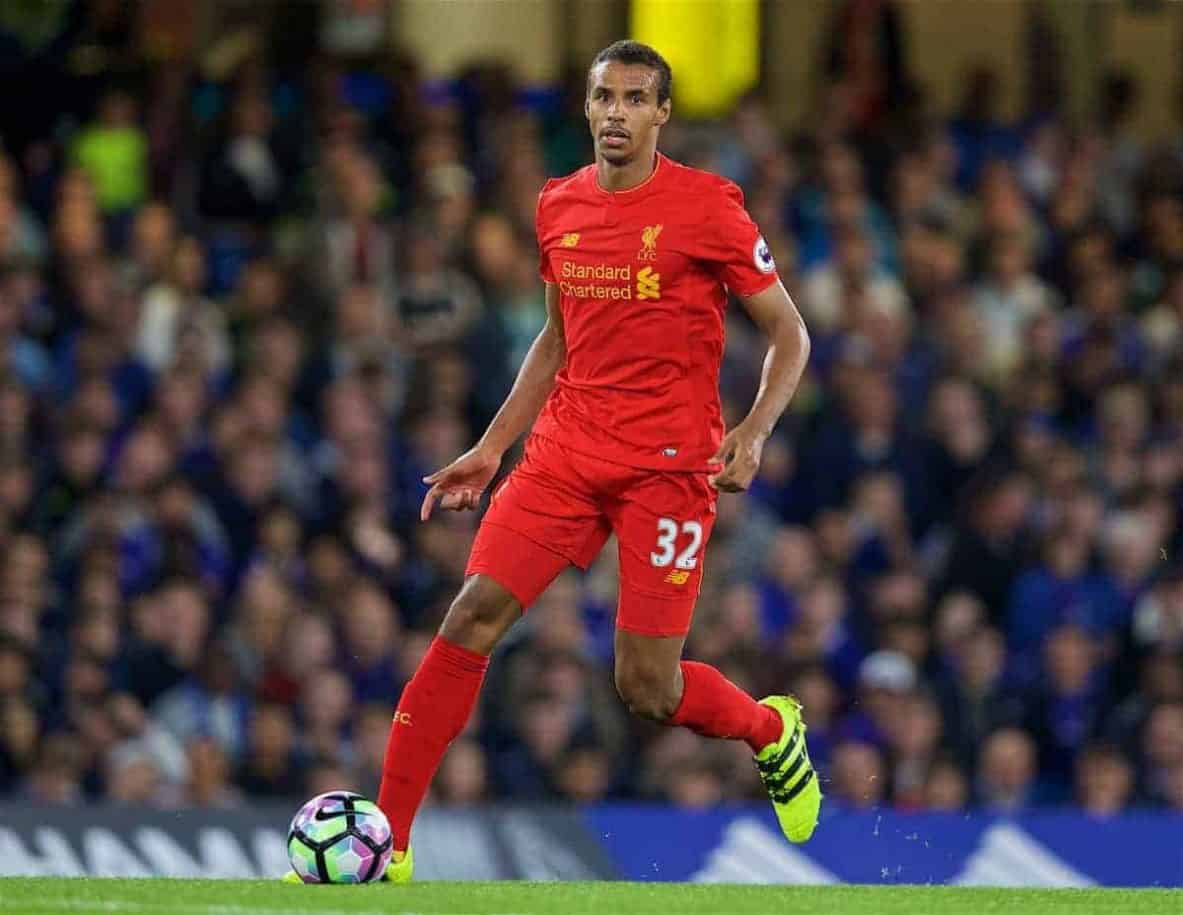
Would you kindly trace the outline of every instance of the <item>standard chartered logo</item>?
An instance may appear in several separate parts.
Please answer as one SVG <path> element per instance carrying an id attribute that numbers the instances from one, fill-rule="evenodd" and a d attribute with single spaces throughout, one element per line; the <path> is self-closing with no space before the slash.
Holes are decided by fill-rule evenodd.
<path id="1" fill-rule="evenodd" d="M 660 298 L 660 274 L 654 272 L 651 266 L 644 267 L 634 273 L 632 264 L 614 265 L 601 263 L 591 264 L 581 264 L 568 260 L 563 261 L 559 269 L 559 285 L 561 293 L 579 299 L 610 300 L 633 300 L 655 300 Z"/>
<path id="2" fill-rule="evenodd" d="M 561 274 L 563 278 L 582 280 L 623 280 L 627 282 L 631 277 L 631 265 L 626 264 L 619 266 L 601 263 L 591 264 L 580 264 L 567 260 L 562 263 Z"/>
<path id="3" fill-rule="evenodd" d="M 652 268 L 647 266 L 637 271 L 637 299 L 642 300 L 651 299 L 655 300 L 660 298 L 660 274 L 653 272 Z"/>

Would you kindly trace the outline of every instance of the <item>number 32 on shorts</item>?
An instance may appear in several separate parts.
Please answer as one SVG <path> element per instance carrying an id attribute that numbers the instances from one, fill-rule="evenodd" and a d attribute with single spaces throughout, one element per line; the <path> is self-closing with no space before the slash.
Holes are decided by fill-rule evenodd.
<path id="1" fill-rule="evenodd" d="M 702 525 L 696 521 L 687 521 L 681 524 L 672 519 L 663 517 L 658 520 L 657 546 L 660 552 L 651 552 L 651 564 L 656 567 L 668 566 L 673 562 L 676 568 L 682 570 L 692 570 L 696 568 L 703 535 Z M 687 546 L 675 557 L 677 540 L 679 531 L 690 538 Z"/>

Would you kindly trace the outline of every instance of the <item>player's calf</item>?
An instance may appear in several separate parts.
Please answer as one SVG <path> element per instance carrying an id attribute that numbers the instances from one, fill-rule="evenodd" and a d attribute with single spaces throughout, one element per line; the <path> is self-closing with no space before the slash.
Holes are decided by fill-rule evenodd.
<path id="1" fill-rule="evenodd" d="M 630 711 L 642 718 L 662 723 L 667 722 L 675 713 L 681 700 L 683 689 L 680 661 L 685 637 L 646 636 L 618 628 L 615 640 L 615 682 L 618 693 Z"/>
<path id="2" fill-rule="evenodd" d="M 666 722 L 674 715 L 681 697 L 680 679 L 677 664 L 670 670 L 656 665 L 622 659 L 618 657 L 615 670 L 615 683 L 618 694 L 632 713 L 642 718 L 657 722 Z"/>

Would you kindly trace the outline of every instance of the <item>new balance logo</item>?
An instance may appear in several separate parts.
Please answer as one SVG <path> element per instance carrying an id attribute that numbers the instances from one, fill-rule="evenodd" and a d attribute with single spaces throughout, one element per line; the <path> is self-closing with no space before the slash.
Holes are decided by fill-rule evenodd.
<path id="1" fill-rule="evenodd" d="M 637 296 L 638 300 L 650 299 L 655 300 L 660 298 L 660 274 L 653 272 L 652 268 L 647 266 L 638 270 L 636 280 Z"/>
<path id="2" fill-rule="evenodd" d="M 664 582 L 680 586 L 685 584 L 689 578 L 690 572 L 686 571 L 678 571 L 676 570 L 671 572 L 665 577 Z"/>
<path id="3" fill-rule="evenodd" d="M 576 247 L 580 239 L 580 233 L 567 233 L 563 235 L 560 243 L 562 247 L 568 248 L 572 248 Z"/>

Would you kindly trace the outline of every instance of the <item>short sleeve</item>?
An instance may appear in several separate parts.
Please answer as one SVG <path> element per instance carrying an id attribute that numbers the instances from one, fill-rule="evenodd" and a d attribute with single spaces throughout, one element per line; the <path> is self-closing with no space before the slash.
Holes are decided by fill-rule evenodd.
<path id="1" fill-rule="evenodd" d="M 700 258 L 710 264 L 721 281 L 733 292 L 741 296 L 752 296 L 773 284 L 777 279 L 776 266 L 770 250 L 756 225 L 743 206 L 743 196 L 738 186 L 729 182 L 722 186 L 706 212 L 707 230 L 703 232 L 700 241 Z"/>
<path id="2" fill-rule="evenodd" d="M 542 280 L 546 283 L 551 284 L 555 283 L 555 276 L 550 264 L 546 244 L 547 233 L 544 221 L 544 202 L 547 188 L 550 184 L 549 180 L 546 187 L 540 192 L 536 209 L 536 233 L 539 261 L 539 273 Z"/>

